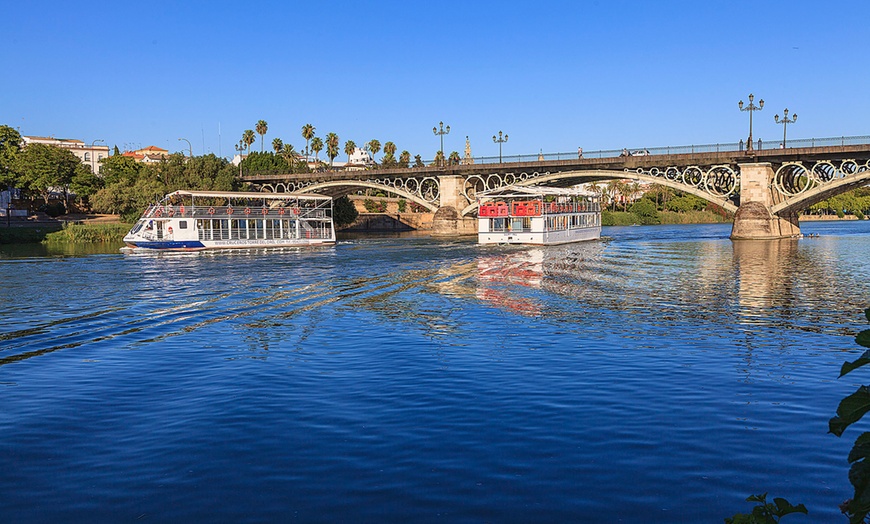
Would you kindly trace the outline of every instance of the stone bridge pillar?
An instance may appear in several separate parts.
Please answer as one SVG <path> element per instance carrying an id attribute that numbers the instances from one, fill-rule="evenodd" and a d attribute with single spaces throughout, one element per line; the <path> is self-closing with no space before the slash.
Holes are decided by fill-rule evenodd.
<path id="1" fill-rule="evenodd" d="M 464 177 L 455 175 L 439 175 L 440 194 L 439 207 L 433 218 L 433 235 L 440 236 L 473 235 L 477 234 L 477 220 L 473 218 L 465 218 L 460 216 L 461 210 L 467 206 L 467 201 L 464 196 Z"/>
<path id="2" fill-rule="evenodd" d="M 748 163 L 739 165 L 740 171 L 740 207 L 735 215 L 732 229 L 731 238 L 735 240 L 750 239 L 772 239 L 792 237 L 800 235 L 797 213 L 792 213 L 785 217 L 771 214 L 770 210 L 773 205 L 771 189 L 774 173 L 770 163 Z"/>

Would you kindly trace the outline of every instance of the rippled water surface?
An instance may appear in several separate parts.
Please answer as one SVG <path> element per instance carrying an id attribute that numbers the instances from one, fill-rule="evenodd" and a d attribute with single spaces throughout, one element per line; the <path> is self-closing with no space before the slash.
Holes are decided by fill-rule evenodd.
<path id="1" fill-rule="evenodd" d="M 820 237 L 770 242 L 730 242 L 730 225 L 605 228 L 603 241 L 548 248 L 482 247 L 470 242 L 413 237 L 353 238 L 329 248 L 146 255 L 0 251 L 4 301 L 0 317 L 0 522 L 250 521 L 353 522 L 715 522 L 749 508 L 748 494 L 766 492 L 808 505 L 812 522 L 841 521 L 836 506 L 851 494 L 845 457 L 859 431 L 850 429 L 841 439 L 825 433 L 838 402 L 866 377 L 836 378 L 843 361 L 861 354 L 852 337 L 866 325 L 862 310 L 870 303 L 870 222 L 801 224 L 803 231 Z"/>

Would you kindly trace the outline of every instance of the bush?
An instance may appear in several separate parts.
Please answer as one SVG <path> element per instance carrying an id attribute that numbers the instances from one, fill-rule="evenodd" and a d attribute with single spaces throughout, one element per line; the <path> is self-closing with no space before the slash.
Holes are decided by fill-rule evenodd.
<path id="1" fill-rule="evenodd" d="M 343 196 L 334 200 L 333 209 L 333 216 L 336 227 L 342 227 L 353 223 L 357 218 L 359 214 L 354 205 L 347 196 Z"/>
<path id="2" fill-rule="evenodd" d="M 648 199 L 640 199 L 631 206 L 630 212 L 636 216 L 640 224 L 646 225 L 659 224 L 660 220 L 654 203 Z"/>
<path id="3" fill-rule="evenodd" d="M 39 209 L 44 212 L 51 217 L 57 217 L 66 214 L 66 209 L 64 203 L 60 201 L 57 201 L 40 207 Z"/>
<path id="4" fill-rule="evenodd" d="M 858 220 L 863 220 L 865 219 L 865 215 L 860 211 L 855 211 L 854 214 Z"/>
<path id="5" fill-rule="evenodd" d="M 842 219 L 845 217 L 845 213 L 842 209 L 838 209 L 836 212 L 837 217 L 841 219 Z"/>
<path id="6" fill-rule="evenodd" d="M 399 213 L 403 213 L 406 211 L 407 205 L 407 201 L 403 199 L 399 199 L 397 204 Z"/>
<path id="7" fill-rule="evenodd" d="M 131 228 L 131 224 L 116 223 L 111 224 L 65 224 L 62 230 L 46 235 L 44 242 L 59 242 L 82 243 L 107 242 L 121 242 L 123 238 Z"/>
<path id="8" fill-rule="evenodd" d="M 365 208 L 367 212 L 372 213 L 382 213 L 386 212 L 386 203 L 382 201 L 375 201 L 371 199 L 365 199 L 363 203 Z"/>

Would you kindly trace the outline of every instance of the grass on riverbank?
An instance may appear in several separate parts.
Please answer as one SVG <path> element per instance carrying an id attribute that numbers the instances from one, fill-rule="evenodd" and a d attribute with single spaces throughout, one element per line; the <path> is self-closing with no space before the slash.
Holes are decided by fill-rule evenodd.
<path id="1" fill-rule="evenodd" d="M 48 233 L 42 241 L 49 243 L 53 242 L 80 243 L 121 242 L 126 234 L 131 228 L 131 224 L 115 223 L 108 223 L 106 224 L 65 224 L 62 230 Z"/>
<path id="2" fill-rule="evenodd" d="M 704 211 L 693 211 L 683 212 L 661 211 L 657 212 L 657 216 L 660 224 L 693 224 L 726 223 L 730 222 L 732 218 L 725 218 L 718 214 L 706 210 Z M 630 212 L 610 211 L 606 210 L 602 212 L 602 225 L 607 226 L 621 226 L 640 225 L 643 223 L 642 219 L 639 215 Z"/>

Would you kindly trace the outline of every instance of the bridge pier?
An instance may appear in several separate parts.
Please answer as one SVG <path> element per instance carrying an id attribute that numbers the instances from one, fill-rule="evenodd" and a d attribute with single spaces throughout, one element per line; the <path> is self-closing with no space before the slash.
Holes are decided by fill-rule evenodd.
<path id="1" fill-rule="evenodd" d="M 464 177 L 455 175 L 443 175 L 438 177 L 440 189 L 439 208 L 433 218 L 433 236 L 444 236 L 477 235 L 477 220 L 473 218 L 461 217 L 459 212 L 467 205 L 464 196 Z"/>
<path id="2" fill-rule="evenodd" d="M 755 239 L 773 239 L 793 237 L 800 235 L 797 213 L 790 213 L 786 216 L 775 215 L 770 212 L 773 202 L 771 190 L 774 173 L 770 163 L 746 163 L 739 164 L 740 172 L 740 206 L 734 217 L 731 236 L 732 240 Z"/>

